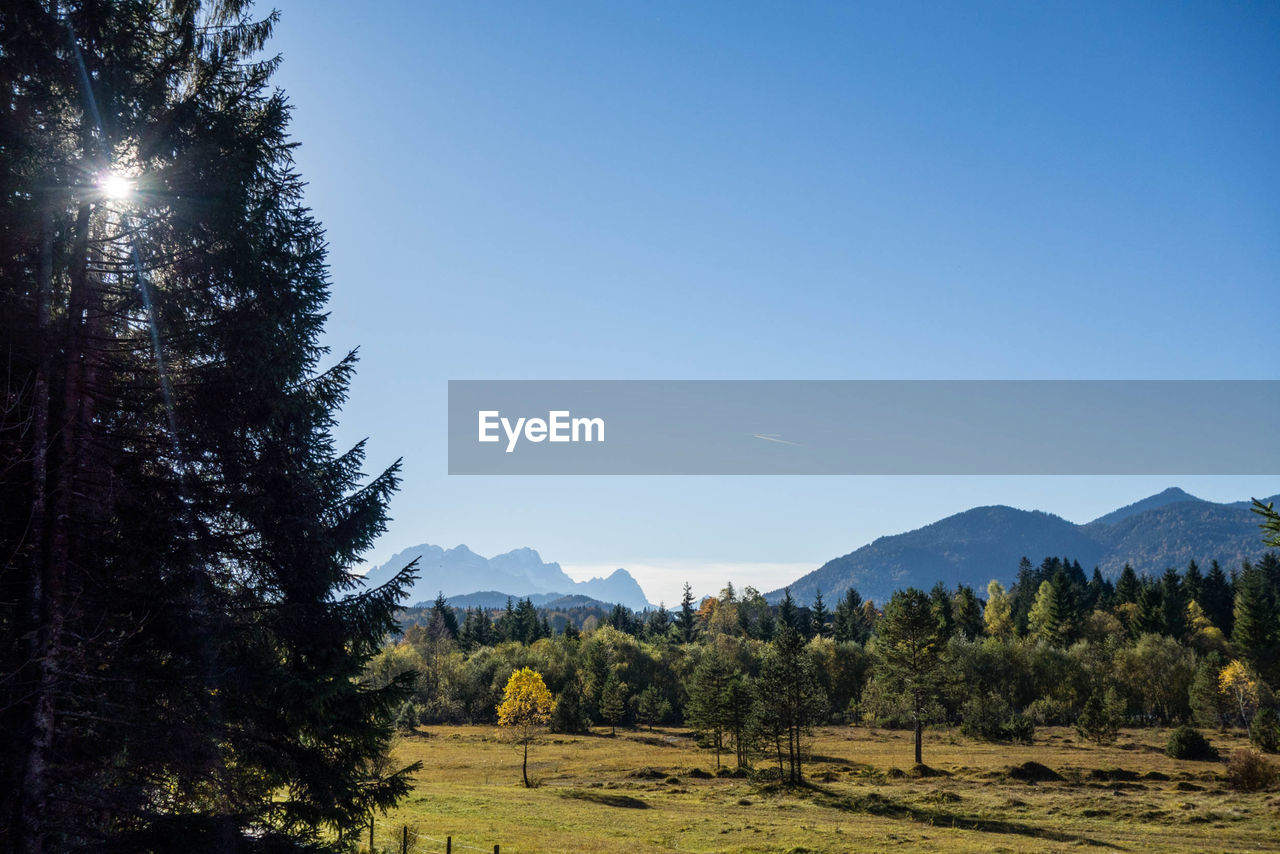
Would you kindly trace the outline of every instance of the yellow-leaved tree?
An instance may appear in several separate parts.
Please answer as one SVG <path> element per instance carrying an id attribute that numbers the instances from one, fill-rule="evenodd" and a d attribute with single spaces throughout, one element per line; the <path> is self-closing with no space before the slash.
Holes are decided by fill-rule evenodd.
<path id="1" fill-rule="evenodd" d="M 532 669 L 526 667 L 513 672 L 506 685 L 502 702 L 497 707 L 499 725 L 510 730 L 517 744 L 523 745 L 522 777 L 525 786 L 530 787 L 527 771 L 528 747 L 535 735 L 550 722 L 555 702 L 541 675 Z"/>
<path id="2" fill-rule="evenodd" d="M 984 612 L 984 621 L 988 634 L 994 637 L 1006 637 L 1012 635 L 1014 626 L 1012 616 L 1012 602 L 1004 587 L 997 580 L 992 579 L 987 586 L 988 602 Z"/>
<path id="3" fill-rule="evenodd" d="M 1247 729 L 1252 715 L 1259 705 L 1259 689 L 1257 675 L 1241 660 L 1232 660 L 1219 674 L 1219 691 L 1237 704 L 1243 726 Z"/>

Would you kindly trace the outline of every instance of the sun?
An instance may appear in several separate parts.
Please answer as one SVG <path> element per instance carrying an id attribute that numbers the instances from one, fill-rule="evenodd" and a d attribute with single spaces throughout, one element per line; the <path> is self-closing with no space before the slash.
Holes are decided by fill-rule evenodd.
<path id="1" fill-rule="evenodd" d="M 100 177 L 97 182 L 99 188 L 108 199 L 121 200 L 129 197 L 134 191 L 133 181 L 120 173 L 109 172 Z"/>

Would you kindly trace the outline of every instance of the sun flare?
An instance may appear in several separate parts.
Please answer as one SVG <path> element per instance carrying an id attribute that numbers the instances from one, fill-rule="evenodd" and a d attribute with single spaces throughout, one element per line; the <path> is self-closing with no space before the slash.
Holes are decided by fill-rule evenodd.
<path id="1" fill-rule="evenodd" d="M 99 188 L 108 199 L 121 200 L 129 197 L 134 191 L 133 181 L 123 175 L 116 173 L 106 173 L 97 182 Z"/>

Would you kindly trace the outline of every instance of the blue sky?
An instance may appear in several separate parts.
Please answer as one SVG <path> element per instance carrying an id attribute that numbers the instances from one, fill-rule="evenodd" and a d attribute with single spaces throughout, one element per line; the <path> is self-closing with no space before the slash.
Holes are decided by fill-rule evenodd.
<path id="1" fill-rule="evenodd" d="M 484 555 L 530 545 L 577 576 L 625 565 L 654 599 L 674 600 L 685 577 L 702 593 L 734 580 L 770 588 L 866 542 L 984 503 L 1043 509 L 1080 522 L 1173 484 L 1215 501 L 1280 492 L 1280 477 L 975 478 L 471 478 L 446 476 L 445 408 L 447 379 L 1130 379 L 1273 378 L 1280 242 L 1280 6 L 1262 3 L 1109 4 L 467 3 L 346 3 L 287 0 L 272 48 L 285 57 L 276 82 L 289 93 L 309 202 L 328 229 L 334 286 L 327 340 L 336 351 L 360 345 L 363 361 L 338 435 L 345 443 L 370 436 L 370 468 L 405 457 L 405 485 L 393 504 L 394 524 L 370 556 L 375 562 L 412 543 L 465 544 Z M 1240 424 L 1241 441 L 1274 441 L 1274 425 Z"/>

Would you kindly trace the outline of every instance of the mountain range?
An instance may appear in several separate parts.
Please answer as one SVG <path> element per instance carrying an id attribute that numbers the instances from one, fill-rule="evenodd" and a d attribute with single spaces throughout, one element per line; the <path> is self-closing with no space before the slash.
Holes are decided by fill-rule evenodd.
<path id="1" fill-rule="evenodd" d="M 504 601 L 507 596 L 534 598 L 534 604 L 542 604 L 565 596 L 581 596 L 607 603 L 620 603 L 634 610 L 652 608 L 638 582 L 624 569 L 618 569 L 606 577 L 579 582 L 569 577 L 557 563 L 544 562 L 538 552 L 530 548 L 521 548 L 489 558 L 477 554 L 464 545 L 448 549 L 428 543 L 402 550 L 385 563 L 369 571 L 365 577 L 367 586 L 376 586 L 386 581 L 413 559 L 418 558 L 418 578 L 409 591 L 406 602 L 412 604 L 433 600 L 439 592 L 451 599 L 481 592 L 489 599 Z"/>
<path id="2" fill-rule="evenodd" d="M 1080 525 L 1052 514 L 997 505 L 970 509 L 910 532 L 881 538 L 850 553 L 832 560 L 788 585 L 797 602 L 808 604 L 820 589 L 831 604 L 849 587 L 855 587 L 864 597 L 883 603 L 894 590 L 912 586 L 927 590 L 940 580 L 949 586 L 969 584 L 982 596 L 990 579 L 1011 583 L 1023 555 L 1038 563 L 1046 556 L 1066 557 L 1079 561 L 1087 573 L 1098 566 L 1106 577 L 1114 578 L 1128 561 L 1139 573 L 1158 574 L 1171 565 L 1182 569 L 1193 559 L 1205 566 L 1216 558 L 1228 572 L 1245 559 L 1255 559 L 1265 552 L 1256 515 L 1250 511 L 1251 502 L 1217 503 L 1203 500 L 1175 487 Z M 783 598 L 782 588 L 765 595 L 772 602 Z M 1280 501 L 1279 495 L 1265 501 Z"/>
<path id="3" fill-rule="evenodd" d="M 606 602 L 581 594 L 563 595 L 555 593 L 531 594 L 521 598 L 528 598 L 536 608 L 565 611 L 576 608 L 595 608 L 607 611 L 611 610 L 614 603 Z M 499 610 L 505 608 L 507 601 L 517 598 L 497 591 L 480 591 L 474 593 L 445 597 L 448 604 L 458 609 L 475 608 L 490 610 Z"/>

